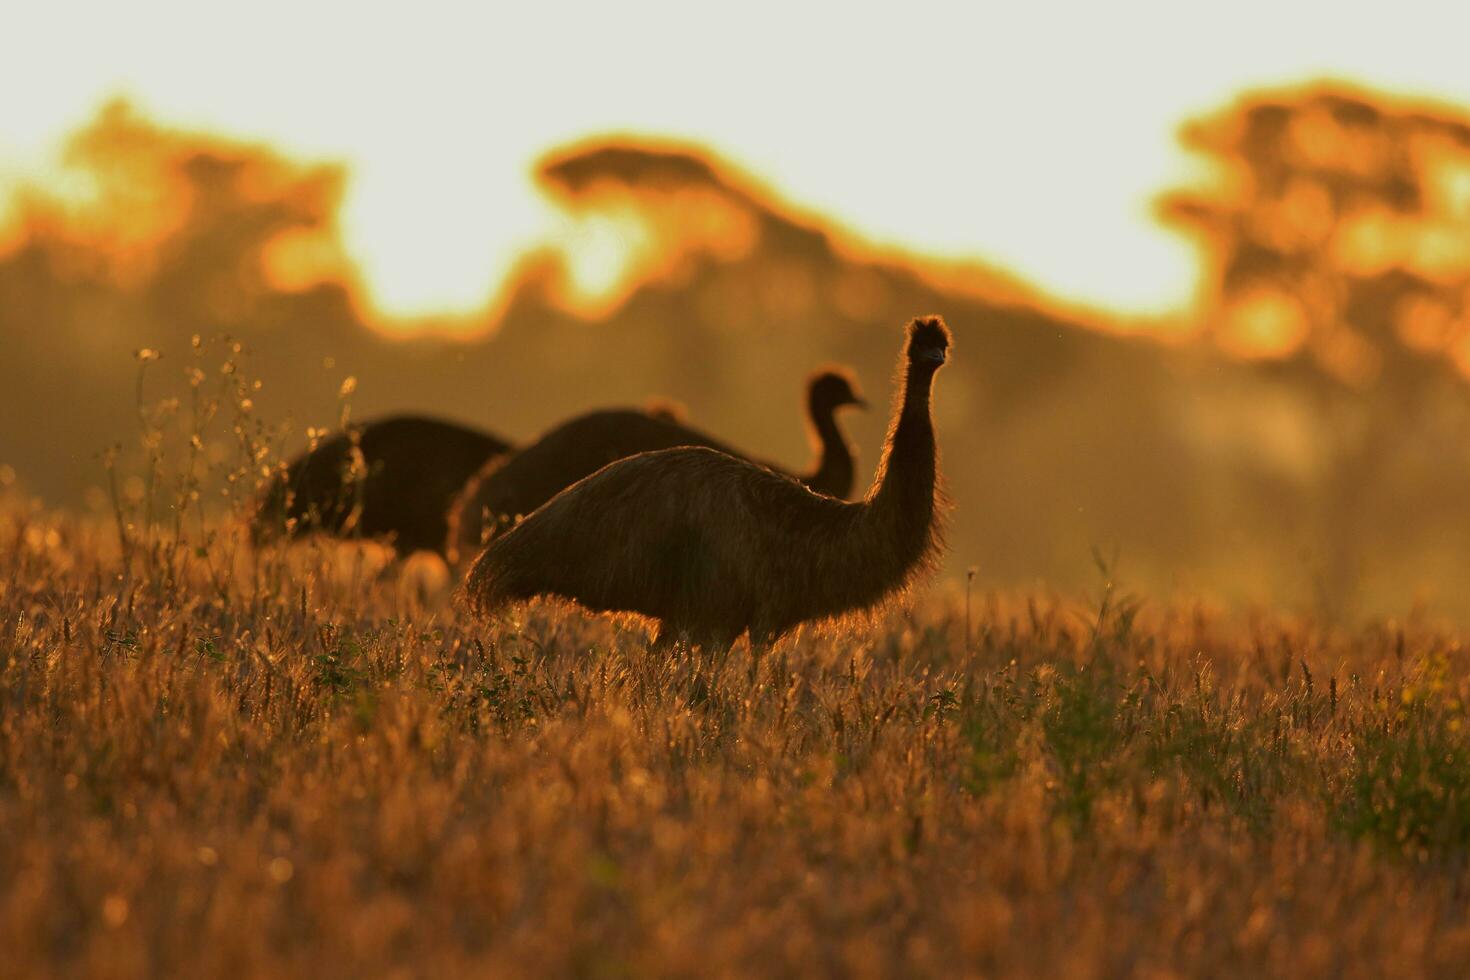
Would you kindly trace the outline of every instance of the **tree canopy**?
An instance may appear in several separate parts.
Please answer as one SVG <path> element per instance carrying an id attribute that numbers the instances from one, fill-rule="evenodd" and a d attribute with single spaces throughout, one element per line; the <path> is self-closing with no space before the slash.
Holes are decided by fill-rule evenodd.
<path id="1" fill-rule="evenodd" d="M 1207 330 L 1222 347 L 1245 356 L 1298 357 L 1336 381 L 1355 386 L 1411 384 L 1451 366 L 1470 371 L 1470 117 L 1449 108 L 1356 93 L 1338 85 L 1249 95 L 1215 115 L 1185 125 L 1182 142 L 1213 165 L 1216 179 L 1206 186 L 1172 192 L 1159 202 L 1164 220 L 1197 236 L 1202 244 Z"/>

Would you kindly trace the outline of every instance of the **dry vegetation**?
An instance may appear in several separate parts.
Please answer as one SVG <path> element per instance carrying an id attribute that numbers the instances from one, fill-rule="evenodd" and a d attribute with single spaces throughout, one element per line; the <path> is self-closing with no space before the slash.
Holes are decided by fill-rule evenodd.
<path id="1" fill-rule="evenodd" d="M 970 651 L 959 598 L 862 634 L 801 637 L 754 663 L 741 645 L 720 672 L 692 660 L 650 657 L 640 631 L 544 607 L 487 627 L 321 546 L 250 557 L 222 536 L 203 552 L 157 542 L 122 563 L 115 533 L 11 505 L 0 518 L 0 935 L 7 975 L 672 975 L 827 974 L 1452 976 L 1470 959 L 1466 853 L 1470 840 L 1470 742 L 1462 725 L 1467 688 L 1462 641 L 1433 629 L 1384 626 L 1344 635 L 1286 621 L 1237 619 L 1133 603 L 1106 589 L 1092 605 L 1040 597 L 977 599 Z"/>
<path id="2" fill-rule="evenodd" d="M 722 666 L 650 654 L 640 629 L 542 606 L 490 625 L 465 619 L 417 568 L 379 574 L 363 550 L 314 542 L 256 553 L 201 501 L 220 493 L 238 518 L 270 455 L 271 432 L 256 421 L 232 352 L 221 371 L 195 371 L 191 403 L 140 408 L 146 470 L 113 479 L 115 513 L 105 521 L 48 513 L 15 497 L 0 501 L 0 975 L 11 976 L 676 975 L 1459 976 L 1470 957 L 1470 734 L 1462 725 L 1470 686 L 1462 637 L 1421 623 L 1338 630 L 1272 616 L 1242 617 L 1129 598 L 1105 583 L 1093 598 L 977 597 L 972 617 L 957 593 L 868 629 L 788 641 L 756 662 L 742 644 Z M 165 432 L 172 416 L 190 433 L 177 450 Z"/>

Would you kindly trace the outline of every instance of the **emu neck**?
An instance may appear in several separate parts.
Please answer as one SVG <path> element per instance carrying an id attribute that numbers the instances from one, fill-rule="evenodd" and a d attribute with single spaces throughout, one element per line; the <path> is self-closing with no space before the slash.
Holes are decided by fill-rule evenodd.
<path id="1" fill-rule="evenodd" d="M 934 371 L 931 367 L 909 365 L 900 402 L 890 428 L 876 480 L 862 503 L 843 504 L 841 512 L 850 523 L 817 529 L 800 554 L 813 563 L 805 571 L 802 599 L 804 615 L 831 615 L 871 606 L 904 587 L 934 559 L 939 545 L 935 503 L 936 443 L 929 408 L 929 395 Z"/>
<path id="2" fill-rule="evenodd" d="M 909 363 L 907 367 L 901 404 L 890 429 L 874 485 L 867 497 L 875 517 L 895 519 L 900 525 L 928 529 L 933 516 L 937 450 L 930 408 L 930 397 L 935 368 Z"/>
<path id="3" fill-rule="evenodd" d="M 835 421 L 835 409 L 832 405 L 811 400 L 808 405 L 809 419 L 816 437 L 819 453 L 815 469 L 802 481 L 815 491 L 845 499 L 851 492 L 854 476 L 854 458 L 848 443 Z"/>

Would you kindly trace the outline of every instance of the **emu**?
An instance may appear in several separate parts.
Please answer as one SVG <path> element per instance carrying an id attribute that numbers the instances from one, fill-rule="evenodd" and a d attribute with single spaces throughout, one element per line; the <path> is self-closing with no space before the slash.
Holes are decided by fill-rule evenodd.
<path id="1" fill-rule="evenodd" d="M 491 542 L 470 569 L 462 594 L 472 609 L 483 616 L 511 602 L 547 595 L 570 600 L 591 611 L 635 613 L 658 621 L 657 646 L 681 641 L 718 656 L 747 632 L 754 647 L 765 647 L 803 623 L 871 609 L 905 590 L 918 574 L 933 568 L 941 547 L 940 507 L 937 501 L 938 455 L 931 413 L 931 384 L 949 349 L 952 336 L 940 317 L 933 316 L 911 320 L 901 366 L 902 386 L 873 485 L 859 503 L 817 494 L 773 471 L 707 448 L 684 448 L 645 453 L 614 463 L 571 487 Z"/>
<path id="2" fill-rule="evenodd" d="M 446 511 L 455 493 L 488 461 L 511 450 L 510 444 L 496 436 L 442 420 L 415 416 L 389 416 L 338 434 L 294 459 L 264 492 L 251 524 L 252 539 L 258 544 L 284 533 L 289 537 L 315 532 L 340 537 L 385 539 L 401 558 L 421 549 L 442 555 L 447 533 Z"/>
<path id="3" fill-rule="evenodd" d="M 445 550 L 452 565 L 473 558 L 492 535 L 522 515 L 529 514 L 568 487 L 612 462 L 644 452 L 680 447 L 707 447 L 735 457 L 747 457 L 705 434 L 681 424 L 681 419 L 651 403 L 647 411 L 605 410 L 582 415 L 556 427 L 518 452 L 490 461 L 464 488 L 450 508 L 449 537 Z M 807 382 L 807 408 L 812 440 L 819 456 L 811 473 L 795 477 L 814 491 L 843 499 L 851 493 L 854 476 L 854 455 L 836 421 L 836 410 L 849 405 L 866 407 L 848 370 L 828 367 L 812 375 Z"/>

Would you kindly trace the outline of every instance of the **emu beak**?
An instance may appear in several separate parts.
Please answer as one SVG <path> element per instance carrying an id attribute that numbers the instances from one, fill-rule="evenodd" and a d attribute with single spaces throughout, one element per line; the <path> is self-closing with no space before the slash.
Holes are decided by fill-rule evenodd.
<path id="1" fill-rule="evenodd" d="M 853 395 L 850 400 L 849 404 L 865 410 L 870 407 L 866 399 L 856 395 Z"/>

